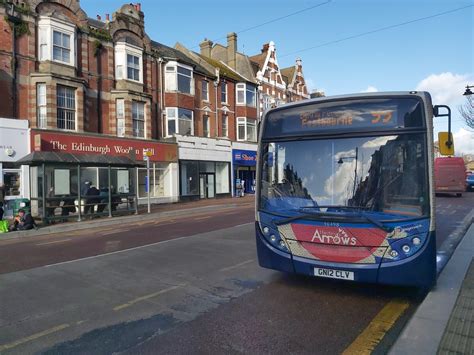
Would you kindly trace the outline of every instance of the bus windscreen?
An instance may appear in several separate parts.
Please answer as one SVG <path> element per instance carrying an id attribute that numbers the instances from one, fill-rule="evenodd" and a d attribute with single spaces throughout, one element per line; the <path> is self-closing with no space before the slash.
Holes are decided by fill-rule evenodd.
<path id="1" fill-rule="evenodd" d="M 420 100 L 413 98 L 399 98 L 395 99 L 387 98 L 368 99 L 360 100 L 356 99 L 321 102 L 288 108 L 269 113 L 264 128 L 263 138 L 309 135 L 324 133 L 330 133 L 330 131 L 376 131 L 406 128 L 423 128 L 423 104 Z"/>

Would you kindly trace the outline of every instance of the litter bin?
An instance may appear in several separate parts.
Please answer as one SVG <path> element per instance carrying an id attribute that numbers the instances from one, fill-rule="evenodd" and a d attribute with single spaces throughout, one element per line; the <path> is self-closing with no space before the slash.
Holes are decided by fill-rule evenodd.
<path id="1" fill-rule="evenodd" d="M 31 203 L 29 199 L 24 198 L 20 198 L 20 199 L 11 200 L 10 203 L 10 207 L 13 211 L 13 216 L 17 215 L 19 210 L 21 209 L 25 210 L 26 213 L 31 213 Z"/>

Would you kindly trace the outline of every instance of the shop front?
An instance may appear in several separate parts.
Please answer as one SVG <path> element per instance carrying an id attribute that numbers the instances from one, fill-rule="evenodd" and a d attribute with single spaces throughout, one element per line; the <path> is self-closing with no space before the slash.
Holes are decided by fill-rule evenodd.
<path id="1" fill-rule="evenodd" d="M 231 141 L 197 137 L 177 137 L 179 155 L 180 195 L 180 200 L 191 200 L 212 198 L 227 197 L 231 196 Z"/>
<path id="2" fill-rule="evenodd" d="M 34 152 L 68 154 L 72 156 L 58 156 L 58 160 L 55 165 L 53 155 L 48 155 L 48 164 L 44 167 L 37 162 L 33 164 L 37 169 L 30 169 L 33 175 L 43 174 L 45 180 L 46 195 L 51 191 L 51 195 L 55 196 L 71 194 L 84 196 L 89 187 L 93 186 L 98 190 L 109 188 L 119 194 L 127 194 L 136 198 L 138 204 L 146 204 L 148 192 L 146 188 L 147 172 L 144 156 L 149 155 L 150 163 L 149 175 L 150 187 L 150 203 L 159 203 L 176 202 L 178 198 L 177 175 L 178 169 L 176 144 L 159 142 L 155 141 L 109 137 L 103 135 L 64 133 L 55 131 L 31 130 L 31 144 Z M 32 194 L 37 196 L 42 187 L 32 182 L 38 179 L 32 179 L 31 190 Z M 66 180 L 70 180 L 72 185 L 68 188 Z M 68 165 L 68 169 L 62 169 L 63 165 Z"/>
<path id="3" fill-rule="evenodd" d="M 28 136 L 28 120 L 6 119 L 0 118 L 0 202 L 4 203 L 7 216 L 10 212 L 9 204 L 13 204 L 14 200 L 29 198 L 29 188 L 28 190 L 29 180 L 28 167 L 15 165 L 17 161 L 29 153 L 30 146 Z"/>
<path id="4" fill-rule="evenodd" d="M 232 154 L 233 172 L 234 180 L 235 196 L 238 196 L 242 189 L 244 193 L 255 193 L 256 177 L 256 172 L 257 154 L 256 150 L 242 149 L 233 149 Z M 248 147 L 253 149 L 253 146 Z"/>

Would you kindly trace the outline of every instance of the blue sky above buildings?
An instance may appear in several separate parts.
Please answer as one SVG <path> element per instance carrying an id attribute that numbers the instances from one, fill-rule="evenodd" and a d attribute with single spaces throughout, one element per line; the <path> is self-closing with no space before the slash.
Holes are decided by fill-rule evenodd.
<path id="1" fill-rule="evenodd" d="M 449 104 L 453 111 L 453 130 L 458 138 L 457 150 L 474 153 L 474 134 L 468 132 L 456 108 L 465 101 L 462 95 L 465 85 L 474 85 L 474 2 L 470 0 L 254 0 L 242 0 L 230 2 L 213 0 L 177 0 L 169 2 L 141 0 L 147 32 L 152 39 L 171 46 L 179 42 L 197 51 L 199 43 L 205 38 L 225 44 L 227 32 L 238 32 L 238 50 L 252 56 L 258 54 L 263 44 L 271 41 L 275 41 L 280 67 L 287 67 L 293 65 L 297 56 L 302 59 L 304 74 L 310 88 L 324 90 L 327 95 L 332 95 L 366 91 L 427 90 L 432 93 L 435 104 Z M 90 17 L 114 13 L 125 2 L 118 0 L 82 0 L 81 5 Z M 416 20 L 425 19 L 345 40 L 345 38 Z M 445 129 L 444 123 L 435 123 L 435 130 Z M 438 16 L 434 15 L 460 8 L 464 9 Z"/>

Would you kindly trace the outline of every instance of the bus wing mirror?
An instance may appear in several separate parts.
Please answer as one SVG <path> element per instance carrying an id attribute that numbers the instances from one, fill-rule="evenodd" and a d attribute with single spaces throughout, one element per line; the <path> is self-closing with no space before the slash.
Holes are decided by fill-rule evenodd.
<path id="1" fill-rule="evenodd" d="M 439 132 L 438 134 L 438 138 L 439 150 L 440 154 L 444 156 L 449 155 L 454 155 L 454 144 L 452 134 L 451 132 Z"/>

